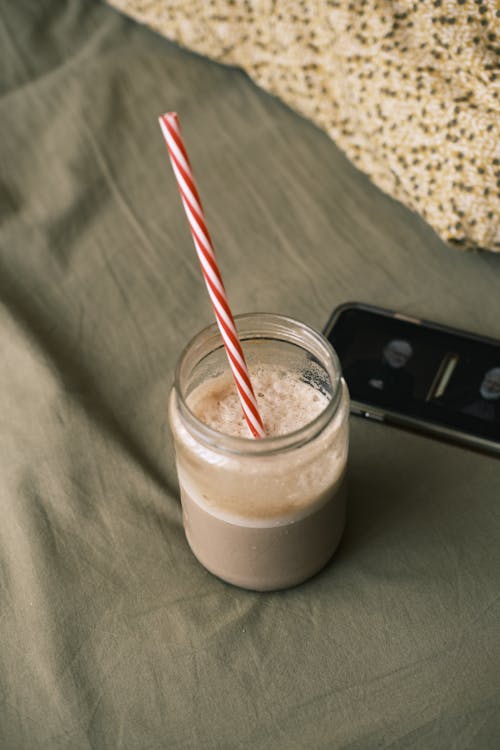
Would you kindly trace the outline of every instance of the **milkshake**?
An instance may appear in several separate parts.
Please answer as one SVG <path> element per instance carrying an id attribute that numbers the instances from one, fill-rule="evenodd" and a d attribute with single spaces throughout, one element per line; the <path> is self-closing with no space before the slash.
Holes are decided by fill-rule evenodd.
<path id="1" fill-rule="evenodd" d="M 250 435 L 215 327 L 207 328 L 188 345 L 177 368 L 176 382 L 170 397 L 170 422 L 174 438 L 185 533 L 193 553 L 209 571 L 231 583 L 255 590 L 271 590 L 295 585 L 314 574 L 327 563 L 341 539 L 345 516 L 345 472 L 347 460 L 349 398 L 335 354 L 326 339 L 303 324 L 280 315 L 244 315 L 236 320 L 258 405 L 266 430 L 266 438 L 256 440 Z"/>

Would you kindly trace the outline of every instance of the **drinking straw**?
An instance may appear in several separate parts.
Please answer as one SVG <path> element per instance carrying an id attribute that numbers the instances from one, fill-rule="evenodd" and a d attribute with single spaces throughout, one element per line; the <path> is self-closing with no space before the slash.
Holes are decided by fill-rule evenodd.
<path id="1" fill-rule="evenodd" d="M 256 438 L 265 437 L 265 432 L 244 356 L 229 305 L 222 278 L 216 261 L 215 254 L 188 156 L 181 136 L 178 115 L 174 111 L 159 116 L 159 121 L 166 144 L 191 232 L 205 282 L 225 348 L 234 379 L 244 415 L 252 435 Z"/>

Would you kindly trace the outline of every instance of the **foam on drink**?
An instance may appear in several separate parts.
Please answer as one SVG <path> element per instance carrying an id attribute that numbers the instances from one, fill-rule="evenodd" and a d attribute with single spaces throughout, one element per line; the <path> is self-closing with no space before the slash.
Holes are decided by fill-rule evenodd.
<path id="1" fill-rule="evenodd" d="M 216 443 L 211 447 L 197 441 L 179 420 L 174 400 L 171 409 L 171 422 L 177 437 L 177 465 L 181 490 L 212 513 L 229 522 L 243 522 L 248 524 L 285 523 L 312 512 L 335 493 L 344 476 L 347 458 L 347 434 L 348 396 L 344 395 L 335 415 L 313 439 L 290 450 L 265 456 L 219 451 Z M 329 398 L 311 384 L 301 373 L 265 364 L 255 367 L 251 374 L 267 433 L 271 437 L 293 432 L 314 420 L 328 406 Z M 192 390 L 187 399 L 190 409 L 200 420 L 218 431 L 237 437 L 250 438 L 250 433 L 241 413 L 241 408 L 229 373 L 207 379 Z M 342 384 L 343 393 L 347 394 L 346 385 Z"/>
<path id="2" fill-rule="evenodd" d="M 284 435 L 299 429 L 316 418 L 326 407 L 329 401 L 328 397 L 293 374 L 282 369 L 269 366 L 252 369 L 251 375 L 260 413 L 264 423 L 267 437 Z M 240 401 L 230 374 L 225 373 L 202 384 L 191 393 L 188 399 L 188 404 L 198 419 L 219 432 L 233 436 L 251 438 L 251 433 L 242 413 Z"/>

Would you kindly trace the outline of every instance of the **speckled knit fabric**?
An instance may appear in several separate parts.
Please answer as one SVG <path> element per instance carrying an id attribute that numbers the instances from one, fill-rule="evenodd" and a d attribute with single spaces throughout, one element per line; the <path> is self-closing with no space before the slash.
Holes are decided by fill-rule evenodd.
<path id="1" fill-rule="evenodd" d="M 500 56 L 500 3 L 496 0 L 398 0 L 274 0 L 110 0 L 111 4 L 185 46 L 222 62 L 243 67 L 258 84 L 325 129 L 356 165 L 384 190 L 421 214 L 445 240 L 463 247 L 480 247 L 500 251 L 500 132 L 498 71 Z"/>

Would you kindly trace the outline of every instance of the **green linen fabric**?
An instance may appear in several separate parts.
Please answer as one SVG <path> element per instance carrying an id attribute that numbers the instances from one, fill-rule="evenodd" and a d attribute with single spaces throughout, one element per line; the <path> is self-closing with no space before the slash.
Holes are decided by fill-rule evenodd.
<path id="1" fill-rule="evenodd" d="M 384 426 L 352 419 L 348 523 L 343 543 L 331 564 L 306 585 L 269 595 L 240 590 L 211 577 L 193 558 L 184 538 L 166 406 L 177 356 L 189 337 L 213 319 L 156 118 L 164 110 L 178 110 L 234 312 L 258 310 L 291 314 L 321 329 L 335 305 L 355 298 L 500 337 L 498 306 L 500 256 L 458 253 L 446 247 L 418 217 L 380 192 L 344 158 L 327 136 L 257 88 L 241 71 L 224 68 L 184 51 L 93 0 L 18 0 L 0 5 L 0 217 L 0 749 L 119 749 L 389 749 L 498 748 L 500 731 L 500 461 Z"/>

